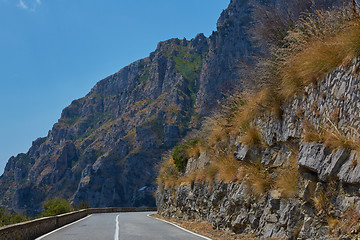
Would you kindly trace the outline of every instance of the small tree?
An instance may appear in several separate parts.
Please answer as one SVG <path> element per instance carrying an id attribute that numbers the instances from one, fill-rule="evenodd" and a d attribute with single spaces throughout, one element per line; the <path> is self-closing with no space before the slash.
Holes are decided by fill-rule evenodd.
<path id="1" fill-rule="evenodd" d="M 58 198 L 56 198 L 47 201 L 43 203 L 43 206 L 44 210 L 41 215 L 43 217 L 49 216 L 53 216 L 69 212 L 71 211 L 71 209 L 70 205 L 67 200 Z"/>

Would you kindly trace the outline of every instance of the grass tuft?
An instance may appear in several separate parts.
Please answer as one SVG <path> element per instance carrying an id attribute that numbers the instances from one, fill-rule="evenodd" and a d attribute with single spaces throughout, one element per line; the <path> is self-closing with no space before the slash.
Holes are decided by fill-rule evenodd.
<path id="1" fill-rule="evenodd" d="M 246 182 L 251 189 L 252 189 L 255 194 L 262 195 L 268 190 L 269 190 L 272 184 L 272 180 L 270 175 L 265 167 L 259 161 L 258 163 L 254 163 L 248 164 L 244 167 L 244 171 L 247 177 Z"/>
<path id="2" fill-rule="evenodd" d="M 238 180 L 239 175 L 240 163 L 234 158 L 233 154 L 226 154 L 228 155 L 224 155 L 219 158 L 217 163 L 218 173 L 219 180 L 226 182 L 234 182 Z"/>
<path id="3" fill-rule="evenodd" d="M 243 131 L 249 127 L 251 121 L 262 114 L 266 112 L 270 112 L 274 116 L 281 118 L 282 116 L 282 112 L 281 105 L 282 101 L 277 92 L 273 87 L 267 87 L 257 92 L 253 92 L 245 94 L 240 100 L 239 98 L 239 104 L 233 116 L 230 121 L 232 128 L 239 129 Z"/>
<path id="4" fill-rule="evenodd" d="M 329 207 L 330 201 L 327 197 L 325 192 L 320 192 L 317 196 L 312 199 L 314 204 L 315 209 L 319 212 L 326 212 L 328 207 Z"/>
<path id="5" fill-rule="evenodd" d="M 259 145 L 262 143 L 262 139 L 260 131 L 256 127 L 252 126 L 250 126 L 245 133 L 241 138 L 240 141 L 246 145 L 252 147 L 250 146 Z"/>
<path id="6" fill-rule="evenodd" d="M 333 216 L 327 216 L 326 219 L 326 221 L 329 227 L 329 232 L 333 232 L 334 228 L 335 230 L 336 228 L 339 223 L 339 221 L 337 217 Z"/>
<path id="7" fill-rule="evenodd" d="M 313 142 L 320 143 L 324 141 L 324 133 L 320 131 L 317 130 L 310 122 L 306 121 L 305 120 L 303 125 L 304 129 L 304 134 L 303 138 L 304 142 Z"/>
<path id="8" fill-rule="evenodd" d="M 227 141 L 228 139 L 228 135 L 229 131 L 228 127 L 229 127 L 228 121 L 226 117 L 220 114 L 216 115 L 211 118 L 207 118 L 206 122 L 204 123 L 203 132 L 205 132 L 206 136 L 206 143 L 205 143 L 208 147 L 212 148 L 217 145 L 218 142 Z"/>
<path id="9" fill-rule="evenodd" d="M 176 186 L 178 182 L 179 178 L 179 173 L 174 163 L 174 161 L 171 155 L 164 157 L 164 160 L 160 166 L 159 173 L 157 179 L 157 184 L 164 184 L 165 188 L 170 188 Z"/>
<path id="10" fill-rule="evenodd" d="M 298 191 L 298 181 L 299 175 L 297 161 L 297 154 L 292 154 L 288 161 L 290 162 L 289 163 L 279 170 L 276 178 L 274 182 L 274 187 L 280 192 L 281 196 L 281 197 L 288 198 L 295 197 Z"/>
<path id="11" fill-rule="evenodd" d="M 324 139 L 324 145 L 334 150 L 342 148 L 356 150 L 360 149 L 359 148 L 359 142 L 358 140 L 351 137 L 347 137 L 338 131 L 329 131 L 325 133 Z"/>

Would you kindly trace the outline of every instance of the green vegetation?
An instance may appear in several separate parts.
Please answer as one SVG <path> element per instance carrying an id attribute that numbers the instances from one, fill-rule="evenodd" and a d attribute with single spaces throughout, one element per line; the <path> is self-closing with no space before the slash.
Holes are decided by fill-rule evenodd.
<path id="1" fill-rule="evenodd" d="M 195 84 L 195 81 L 198 77 L 200 73 L 202 65 L 202 62 L 204 55 L 197 55 L 189 53 L 187 47 L 185 47 L 179 46 L 177 50 L 179 51 L 177 53 L 173 58 L 175 62 L 175 69 L 183 75 L 188 82 L 187 87 L 190 93 L 190 97 L 194 105 L 196 98 Z"/>
<path id="2" fill-rule="evenodd" d="M 150 68 L 145 68 L 147 69 L 144 69 L 139 79 L 140 82 L 144 82 L 148 80 L 149 76 L 149 72 Z"/>
<path id="3" fill-rule="evenodd" d="M 58 198 L 57 198 L 46 201 L 43 204 L 44 211 L 41 213 L 40 217 L 44 217 L 53 216 L 70 212 L 70 211 L 75 210 L 87 209 L 90 207 L 88 202 L 86 201 L 81 201 L 79 204 L 72 207 L 67 200 Z M 31 219 L 23 215 L 16 213 L 12 213 L 8 211 L 5 207 L 1 207 L 0 210 L 0 227 L 3 226 L 14 224 L 31 220 Z"/>
<path id="4" fill-rule="evenodd" d="M 188 159 L 187 153 L 186 152 L 187 146 L 184 144 L 176 146 L 175 146 L 173 154 L 173 157 L 174 163 L 176 167 L 179 172 L 183 172 L 186 166 Z"/>
<path id="5" fill-rule="evenodd" d="M 190 149 L 199 143 L 201 141 L 197 138 L 193 138 L 195 139 L 191 139 L 182 144 L 175 146 L 172 156 L 174 163 L 176 167 L 179 172 L 183 172 L 185 170 L 188 159 L 191 157 L 188 151 Z"/>
<path id="6" fill-rule="evenodd" d="M 71 211 L 71 207 L 68 201 L 64 199 L 56 198 L 47 201 L 43 203 L 43 206 L 44 210 L 41 215 L 42 217 L 53 216 L 66 213 Z"/>
<path id="7" fill-rule="evenodd" d="M 190 97 L 194 104 L 196 96 L 195 87 L 195 81 L 198 77 L 200 73 L 203 59 L 206 53 L 199 55 L 190 53 L 188 46 L 175 45 L 176 46 L 171 46 L 175 53 L 173 56 L 171 52 L 165 52 L 166 56 L 173 59 L 175 63 L 175 69 L 184 76 L 184 78 L 188 81 L 187 86 L 190 93 Z"/>
<path id="8" fill-rule="evenodd" d="M 1 207 L 0 210 L 0 227 L 2 226 L 19 223 L 22 222 L 30 220 L 27 217 L 17 213 L 12 213 L 8 212 L 8 211 L 5 207 Z"/>
<path id="9" fill-rule="evenodd" d="M 197 78 L 199 73 L 201 69 L 202 60 L 202 56 L 189 53 L 187 47 L 180 46 L 179 45 L 177 49 L 177 53 L 173 58 L 175 62 L 175 66 L 176 70 L 180 72 L 184 77 L 192 83 Z"/>

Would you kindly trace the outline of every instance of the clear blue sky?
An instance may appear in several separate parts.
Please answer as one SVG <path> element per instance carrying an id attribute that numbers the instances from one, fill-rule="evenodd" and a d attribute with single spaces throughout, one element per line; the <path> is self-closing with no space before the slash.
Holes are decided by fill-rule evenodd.
<path id="1" fill-rule="evenodd" d="M 158 42 L 174 37 L 191 39 L 201 32 L 208 36 L 216 29 L 216 22 L 222 10 L 226 8 L 231 0 L 72 0 L 0 0 L 0 155 L 0 175 L 9 157 L 28 150 L 33 140 L 45 136 L 60 116 L 62 109 L 69 105 L 72 100 L 82 97 L 100 80 L 134 61 L 148 56 L 150 52 L 154 51 Z"/>

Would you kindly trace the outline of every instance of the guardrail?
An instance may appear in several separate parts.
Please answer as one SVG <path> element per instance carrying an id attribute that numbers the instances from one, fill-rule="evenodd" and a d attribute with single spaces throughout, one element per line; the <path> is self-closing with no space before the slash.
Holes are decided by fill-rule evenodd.
<path id="1" fill-rule="evenodd" d="M 51 217 L 46 217 L 34 220 L 7 226 L 3 227 L 0 227 L 0 240 L 33 240 L 38 237 L 43 235 L 56 229 L 85 217 L 90 214 L 106 213 L 121 212 L 138 212 L 153 211 L 157 211 L 157 207 L 115 207 L 111 208 L 94 208 L 77 211 Z"/>

